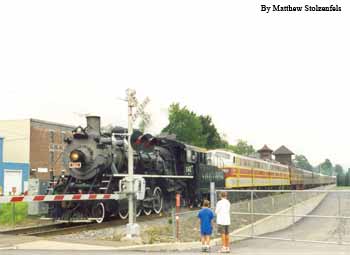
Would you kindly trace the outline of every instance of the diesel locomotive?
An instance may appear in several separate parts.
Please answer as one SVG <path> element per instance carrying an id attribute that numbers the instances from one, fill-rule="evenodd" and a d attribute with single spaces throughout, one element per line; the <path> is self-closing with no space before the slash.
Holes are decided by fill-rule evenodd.
<path id="1" fill-rule="evenodd" d="M 225 188 L 228 189 L 247 188 L 268 189 L 306 189 L 324 185 L 336 184 L 336 177 L 309 171 L 295 167 L 293 164 L 284 164 L 275 160 L 263 160 L 259 158 L 255 158 L 244 156 L 228 151 L 220 149 L 217 149 L 208 151 L 207 157 L 209 164 L 219 167 L 225 174 Z"/>

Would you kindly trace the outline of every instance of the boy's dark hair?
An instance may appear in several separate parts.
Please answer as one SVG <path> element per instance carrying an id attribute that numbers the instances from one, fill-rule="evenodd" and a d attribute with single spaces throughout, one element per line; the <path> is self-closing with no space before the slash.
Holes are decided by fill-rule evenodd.
<path id="1" fill-rule="evenodd" d="M 208 200 L 204 200 L 203 203 L 204 208 L 205 207 L 209 207 L 210 202 Z"/>

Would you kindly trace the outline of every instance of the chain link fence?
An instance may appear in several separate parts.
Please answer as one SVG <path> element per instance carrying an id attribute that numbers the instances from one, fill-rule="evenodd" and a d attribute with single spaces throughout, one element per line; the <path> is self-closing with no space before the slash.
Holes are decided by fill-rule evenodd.
<path id="1" fill-rule="evenodd" d="M 319 188 L 316 190 L 236 190 L 227 191 L 229 199 L 231 203 L 231 235 L 233 240 L 238 240 L 246 238 L 260 238 L 301 242 L 311 242 L 333 244 L 339 244 L 350 245 L 350 227 L 349 223 L 350 217 L 350 190 L 328 190 Z M 216 198 L 219 199 L 220 191 L 216 191 Z"/>
<path id="2" fill-rule="evenodd" d="M 231 222 L 230 229 L 231 241 L 235 241 L 250 238 L 263 238 L 277 240 L 301 242 L 307 242 L 350 245 L 350 190 L 328 190 L 327 187 L 319 187 L 316 189 L 304 190 L 216 190 L 214 194 L 214 206 L 220 198 L 220 191 L 226 191 L 228 194 L 228 198 L 231 203 Z M 182 209 L 177 212 L 173 211 L 171 218 L 173 239 L 178 241 L 187 242 L 200 240 L 200 223 L 198 217 L 199 210 L 190 210 Z M 216 224 L 214 223 L 213 239 L 221 237 L 218 233 Z"/>

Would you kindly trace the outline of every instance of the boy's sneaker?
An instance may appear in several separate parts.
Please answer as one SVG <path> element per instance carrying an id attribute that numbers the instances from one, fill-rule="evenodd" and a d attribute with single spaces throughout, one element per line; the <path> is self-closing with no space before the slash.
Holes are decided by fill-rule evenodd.
<path id="1" fill-rule="evenodd" d="M 230 249 L 226 247 L 222 247 L 220 251 L 218 252 L 223 253 L 230 253 Z"/>
<path id="2" fill-rule="evenodd" d="M 202 252 L 209 252 L 210 250 L 210 249 L 209 245 L 204 245 L 206 246 L 202 246 Z"/>

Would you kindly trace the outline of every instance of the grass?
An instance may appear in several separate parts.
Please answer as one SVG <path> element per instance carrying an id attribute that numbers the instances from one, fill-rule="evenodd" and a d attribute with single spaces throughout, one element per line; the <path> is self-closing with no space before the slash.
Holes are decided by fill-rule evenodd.
<path id="1" fill-rule="evenodd" d="M 5 225 L 9 225 L 13 224 L 13 204 L 11 203 L 0 204 L 0 224 Z M 21 203 L 15 203 L 15 223 L 19 223 L 23 221 L 27 218 L 28 205 L 29 204 L 20 202 Z"/>
<path id="2" fill-rule="evenodd" d="M 336 189 L 339 190 L 350 190 L 350 186 L 337 186 Z"/>
<path id="3" fill-rule="evenodd" d="M 166 226 L 158 226 L 148 227 L 145 232 L 146 235 L 148 240 L 146 243 L 151 244 L 160 242 L 165 239 L 166 240 L 170 240 L 172 239 L 167 236 L 171 231 L 171 226 L 167 225 L 169 226 L 164 225 Z"/>

